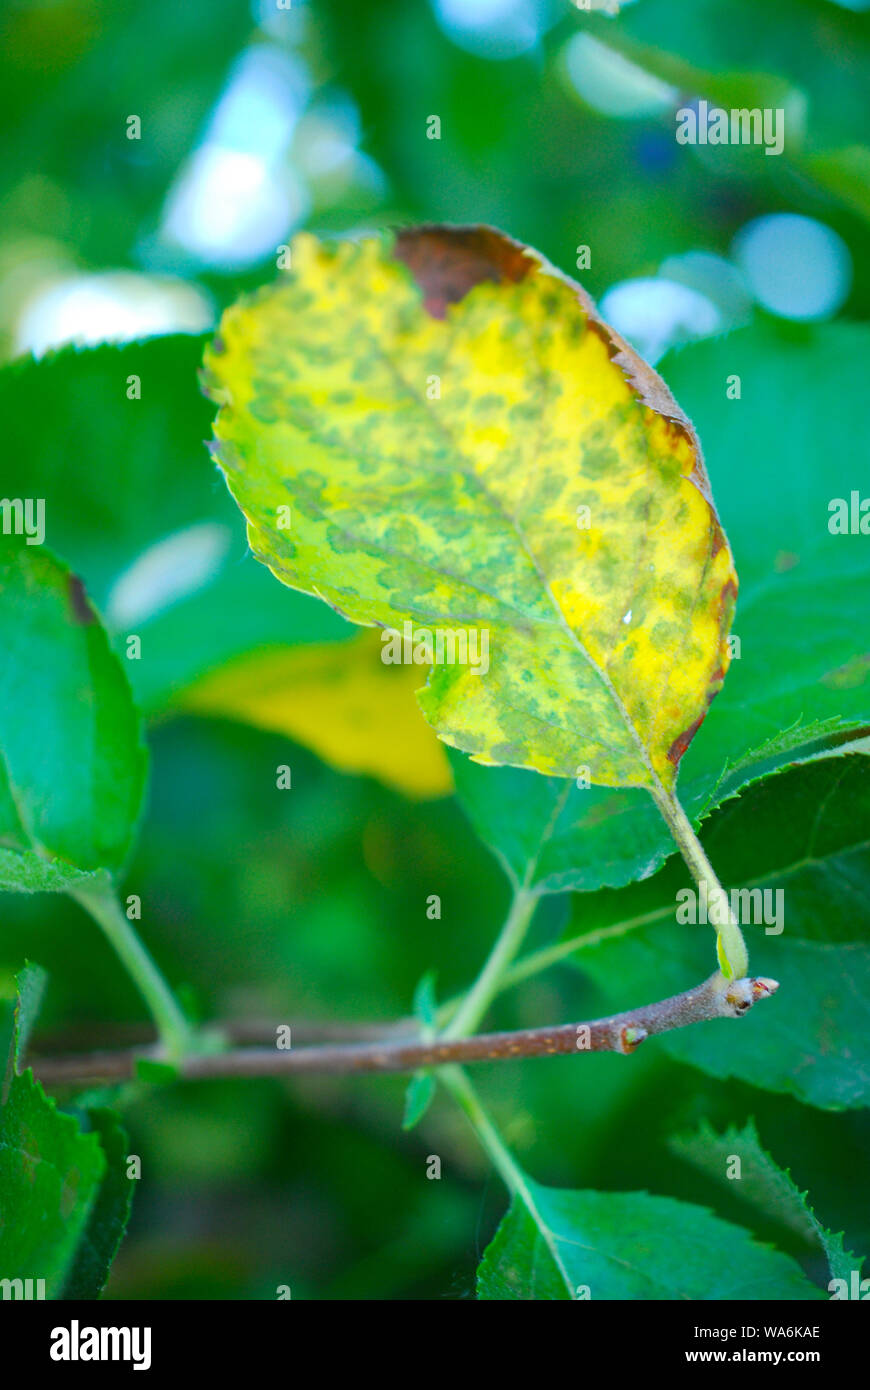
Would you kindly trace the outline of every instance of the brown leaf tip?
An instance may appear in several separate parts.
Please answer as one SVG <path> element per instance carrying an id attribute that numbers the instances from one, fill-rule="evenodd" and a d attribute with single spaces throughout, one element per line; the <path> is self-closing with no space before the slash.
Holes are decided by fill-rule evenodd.
<path id="1" fill-rule="evenodd" d="M 707 714 L 709 708 L 709 704 L 700 715 L 674 740 L 669 748 L 667 757 L 674 767 L 678 767 L 679 763 Z"/>
<path id="2" fill-rule="evenodd" d="M 476 285 L 485 281 L 496 283 L 519 283 L 540 264 L 522 245 L 493 228 L 484 225 L 456 226 L 430 224 L 400 230 L 395 237 L 394 256 L 405 265 L 424 294 L 424 307 L 432 317 L 444 319 L 448 305 L 461 301 Z"/>

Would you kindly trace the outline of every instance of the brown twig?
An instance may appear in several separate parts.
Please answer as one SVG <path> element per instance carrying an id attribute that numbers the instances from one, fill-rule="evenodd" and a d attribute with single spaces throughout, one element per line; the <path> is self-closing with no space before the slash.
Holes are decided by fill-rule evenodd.
<path id="1" fill-rule="evenodd" d="M 187 1079 L 283 1076 L 307 1073 L 332 1074 L 409 1071 L 446 1064 L 602 1051 L 630 1054 L 649 1036 L 720 1017 L 742 1017 L 755 1002 L 776 992 L 778 982 L 762 977 L 727 982 L 719 972 L 694 989 L 651 1005 L 590 1022 L 450 1039 L 384 1038 L 377 1042 L 315 1046 L 284 1050 L 274 1047 L 245 1047 L 213 1053 L 192 1053 L 179 1064 L 178 1073 Z M 32 1065 L 37 1078 L 47 1083 L 73 1084 L 132 1079 L 139 1059 L 160 1060 L 155 1049 L 36 1059 Z"/>
<path id="2" fill-rule="evenodd" d="M 419 1033 L 419 1020 L 410 1016 L 399 1020 L 383 1022 L 332 1022 L 320 1020 L 255 1018 L 222 1020 L 215 1030 L 228 1042 L 243 1046 L 258 1044 L 267 1045 L 274 1041 L 280 1028 L 291 1027 L 294 1044 L 303 1043 L 378 1041 L 396 1035 L 415 1036 Z M 52 1029 L 38 1029 L 35 1040 L 41 1056 L 51 1056 L 85 1048 L 107 1050 L 109 1046 L 148 1050 L 157 1044 L 156 1029 L 147 1023 L 88 1023 L 72 1024 Z"/>

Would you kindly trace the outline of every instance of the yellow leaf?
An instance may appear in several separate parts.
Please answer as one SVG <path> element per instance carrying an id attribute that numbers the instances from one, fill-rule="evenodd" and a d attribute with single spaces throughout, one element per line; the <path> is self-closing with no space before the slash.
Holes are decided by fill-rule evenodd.
<path id="1" fill-rule="evenodd" d="M 421 716 L 413 697 L 425 673 L 413 665 L 386 665 L 381 658 L 382 642 L 368 631 L 348 641 L 266 649 L 248 655 L 200 679 L 182 696 L 182 706 L 196 713 L 233 719 L 286 735 L 316 752 L 326 763 L 342 771 L 370 775 L 412 797 L 423 799 L 447 795 L 452 789 L 452 778 L 444 750 Z"/>
<path id="2" fill-rule="evenodd" d="M 731 555 L 714 509 L 696 435 L 659 377 L 599 319 L 589 296 L 534 253 L 487 228 L 420 228 L 382 239 L 326 246 L 305 235 L 294 242 L 290 274 L 226 312 L 206 360 L 204 383 L 220 407 L 215 424 L 218 458 L 247 521 L 251 549 L 284 583 L 318 595 L 355 623 L 400 628 L 406 619 L 427 633 L 462 632 L 489 646 L 486 666 L 438 656 L 418 700 L 440 737 L 481 760 L 570 777 L 579 768 L 599 786 L 645 786 L 657 797 L 671 797 L 680 758 L 724 679 L 736 581 Z"/>

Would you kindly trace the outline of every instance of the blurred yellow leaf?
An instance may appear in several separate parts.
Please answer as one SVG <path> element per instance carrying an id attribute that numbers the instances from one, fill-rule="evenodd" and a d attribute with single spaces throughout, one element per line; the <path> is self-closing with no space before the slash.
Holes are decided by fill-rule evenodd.
<path id="1" fill-rule="evenodd" d="M 182 698 L 183 707 L 195 713 L 239 720 L 258 728 L 285 734 L 317 753 L 329 765 L 345 772 L 369 775 L 411 797 L 423 799 L 449 794 L 452 789 L 451 771 L 442 745 L 426 724 L 415 701 L 415 692 L 425 681 L 425 671 L 418 666 L 383 663 L 381 634 L 368 630 L 346 642 L 272 648 L 254 652 L 200 679 Z"/>

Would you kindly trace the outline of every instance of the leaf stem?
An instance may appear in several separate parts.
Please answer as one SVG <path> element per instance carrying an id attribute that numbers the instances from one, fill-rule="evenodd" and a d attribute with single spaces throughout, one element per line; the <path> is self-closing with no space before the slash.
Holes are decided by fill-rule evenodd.
<path id="1" fill-rule="evenodd" d="M 173 1062 L 179 1062 L 190 1049 L 191 1029 L 169 987 L 122 909 L 110 880 L 107 876 L 67 890 L 100 926 L 130 976 L 136 985 L 153 1018 L 166 1059 Z"/>
<path id="2" fill-rule="evenodd" d="M 480 1102 L 473 1085 L 460 1067 L 448 1067 L 439 1074 L 439 1078 L 464 1112 L 485 1152 L 502 1178 L 512 1197 L 523 1204 L 539 1232 L 566 1286 L 569 1296 L 573 1296 L 572 1286 L 560 1257 L 554 1234 L 546 1222 L 536 1202 L 534 1193 L 525 1174 L 505 1144 L 496 1126 Z"/>
<path id="3" fill-rule="evenodd" d="M 515 890 L 509 913 L 483 968 L 452 1018 L 443 1035 L 447 1039 L 459 1038 L 474 1032 L 487 1011 L 492 1000 L 500 990 L 502 974 L 517 954 L 531 922 L 537 903 L 537 895 L 524 886 L 519 886 Z"/>
<path id="4" fill-rule="evenodd" d="M 494 1123 L 481 1104 L 471 1083 L 461 1067 L 453 1065 L 441 1069 L 439 1079 L 456 1101 L 467 1117 L 487 1154 L 511 1193 L 519 1194 L 526 1186 L 523 1174 L 501 1137 Z"/>
<path id="5" fill-rule="evenodd" d="M 726 920 L 718 922 L 717 953 L 721 971 L 728 979 L 737 979 L 746 975 L 748 968 L 748 953 L 743 936 L 727 895 L 721 885 L 686 814 L 675 795 L 667 792 L 660 786 L 653 786 L 652 794 L 658 808 L 670 831 L 699 890 L 703 891 L 709 904 L 717 903 L 721 905 L 719 911 Z"/>

